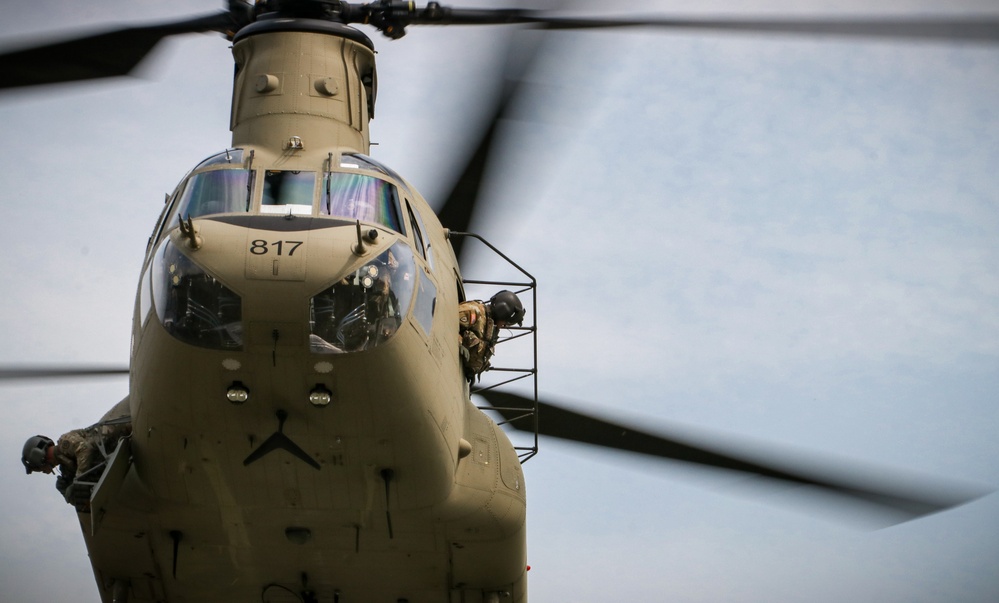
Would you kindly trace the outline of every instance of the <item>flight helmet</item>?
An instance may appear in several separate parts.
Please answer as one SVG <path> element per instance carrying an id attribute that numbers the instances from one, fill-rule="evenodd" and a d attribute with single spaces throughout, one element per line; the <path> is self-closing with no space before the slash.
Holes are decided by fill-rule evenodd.
<path id="1" fill-rule="evenodd" d="M 491 312 L 493 320 L 503 322 L 509 324 L 521 324 L 525 315 L 525 310 L 518 296 L 514 293 L 508 290 L 502 290 L 495 294 L 490 300 Z"/>
<path id="2" fill-rule="evenodd" d="M 28 439 L 24 445 L 22 456 L 22 462 L 26 470 L 27 474 L 37 471 L 42 471 L 46 464 L 47 449 L 55 443 L 48 437 L 41 435 L 36 435 Z"/>

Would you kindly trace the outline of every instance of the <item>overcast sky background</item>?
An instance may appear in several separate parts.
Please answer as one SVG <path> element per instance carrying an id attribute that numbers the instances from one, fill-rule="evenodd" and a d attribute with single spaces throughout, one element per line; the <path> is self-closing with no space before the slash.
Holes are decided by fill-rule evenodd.
<path id="1" fill-rule="evenodd" d="M 539 278 L 540 384 L 542 394 L 603 415 L 774 445 L 796 459 L 801 452 L 990 488 L 999 488 L 999 48 L 969 43 L 862 42 L 740 35 L 591 32 L 549 35 L 518 112 L 505 130 L 506 152 L 488 184 L 490 209 L 474 227 Z M 531 601 L 950 602 L 983 603 L 999 600 L 999 494 L 945 513 L 880 530 L 858 529 L 792 494 L 745 488 L 742 480 L 543 440 L 540 455 L 527 463 Z M 150 77 L 0 95 L 0 211 L 0 279 L 0 364 L 127 364 L 134 293 L 146 240 L 168 192 L 201 159 L 227 147 L 231 59 L 224 39 L 194 35 L 167 42 L 145 65 Z M 0 385 L 0 449 L 7 460 L 0 497 L 0 601 L 100 601 L 74 514 L 44 476 L 25 477 L 18 461 L 24 438 L 89 425 L 128 391 L 125 379 Z M 396 43 L 369 32 L 379 50 L 379 93 L 371 153 L 404 175 L 434 203 L 461 162 L 496 81 L 509 33 L 478 29 L 416 29 Z M 186 16 L 216 9 L 213 1 L 9 2 L 0 25 L 0 47 L 12 47 L 38 33 Z M 636 11 L 693 14 L 979 14 L 996 11 L 993 1 L 640 2 Z M 473 255 L 465 276 L 484 278 L 493 264 Z M 524 44 L 537 34 L 519 33 L 513 41 Z"/>

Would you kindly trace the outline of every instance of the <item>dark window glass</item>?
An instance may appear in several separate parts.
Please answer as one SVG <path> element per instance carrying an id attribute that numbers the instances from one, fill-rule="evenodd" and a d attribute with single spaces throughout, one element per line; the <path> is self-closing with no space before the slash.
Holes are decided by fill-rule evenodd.
<path id="1" fill-rule="evenodd" d="M 314 196 L 315 180 L 315 172 L 269 170 L 265 172 L 261 202 L 261 213 L 284 213 L 311 214 Z"/>

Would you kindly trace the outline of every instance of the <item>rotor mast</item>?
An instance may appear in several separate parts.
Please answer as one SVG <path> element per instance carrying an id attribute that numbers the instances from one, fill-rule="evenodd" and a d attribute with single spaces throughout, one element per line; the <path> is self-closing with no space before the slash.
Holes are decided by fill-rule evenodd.
<path id="1" fill-rule="evenodd" d="M 341 23 L 301 18 L 276 18 L 260 20 L 244 28 L 234 37 L 232 50 L 236 64 L 230 125 L 233 147 L 256 147 L 284 151 L 304 149 L 341 148 L 368 154 L 370 143 L 368 122 L 373 115 L 376 81 L 373 43 L 362 33 Z"/>

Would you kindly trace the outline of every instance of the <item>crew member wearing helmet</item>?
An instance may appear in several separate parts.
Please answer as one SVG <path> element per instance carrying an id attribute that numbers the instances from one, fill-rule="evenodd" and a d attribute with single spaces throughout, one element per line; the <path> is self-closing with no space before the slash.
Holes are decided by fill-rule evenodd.
<path id="1" fill-rule="evenodd" d="M 35 472 L 52 474 L 57 466 L 61 470 L 56 482 L 56 487 L 69 503 L 75 503 L 76 493 L 72 487 L 73 482 L 76 475 L 85 473 L 96 464 L 99 453 L 94 445 L 90 444 L 88 432 L 94 427 L 84 429 L 74 430 L 63 435 L 57 443 L 46 436 L 40 435 L 33 436 L 26 441 L 22 454 L 22 462 L 28 474 Z"/>
<path id="2" fill-rule="evenodd" d="M 499 336 L 499 329 L 511 325 L 522 323 L 525 313 L 523 305 L 516 294 L 506 289 L 497 293 L 487 302 L 477 300 L 462 302 L 459 306 L 459 331 L 461 343 L 461 354 L 466 377 L 472 381 L 490 366 L 489 362 Z"/>
<path id="3" fill-rule="evenodd" d="M 127 436 L 131 433 L 131 423 L 128 417 L 127 398 L 120 402 L 96 424 L 85 428 L 71 431 L 61 436 L 57 443 L 43 435 L 32 436 L 25 443 L 22 453 L 22 462 L 27 474 L 38 472 L 52 474 L 57 466 L 61 470 L 56 482 L 56 487 L 70 503 L 79 503 L 71 486 L 78 475 L 83 475 L 103 461 L 99 443 L 103 443 L 109 453 L 117 444 L 120 438 Z"/>

